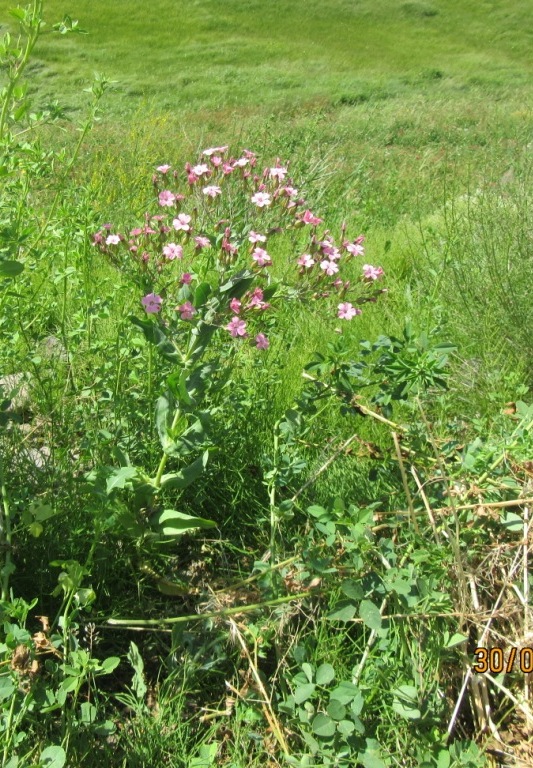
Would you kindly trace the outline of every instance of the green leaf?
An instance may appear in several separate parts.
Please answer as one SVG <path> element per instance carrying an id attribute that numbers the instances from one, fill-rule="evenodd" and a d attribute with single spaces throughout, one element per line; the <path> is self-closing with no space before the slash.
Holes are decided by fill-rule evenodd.
<path id="1" fill-rule="evenodd" d="M 343 600 L 338 602 L 334 608 L 326 616 L 327 619 L 332 620 L 349 621 L 355 616 L 356 610 L 356 605 L 351 601 Z"/>
<path id="2" fill-rule="evenodd" d="M 335 676 L 335 671 L 332 665 L 327 663 L 324 663 L 317 668 L 316 675 L 316 683 L 319 685 L 326 685 L 330 683 L 334 680 Z"/>
<path id="3" fill-rule="evenodd" d="M 445 645 L 444 648 L 451 648 L 461 644 L 468 640 L 468 637 L 459 633 L 455 633 Z"/>
<path id="4" fill-rule="evenodd" d="M 416 687 L 412 685 L 406 684 L 397 687 L 393 692 L 394 698 L 392 709 L 406 719 L 417 720 L 421 718 L 421 713 L 418 707 L 418 692 Z"/>
<path id="5" fill-rule="evenodd" d="M 381 629 L 382 625 L 382 620 L 379 608 L 370 600 L 363 600 L 359 607 L 359 615 L 365 624 L 367 626 L 371 629 L 377 631 Z"/>
<path id="6" fill-rule="evenodd" d="M 395 699 L 392 704 L 392 708 L 396 713 L 400 715 L 406 719 L 413 720 L 419 720 L 421 717 L 421 713 L 419 709 L 410 705 Z"/>
<path id="7" fill-rule="evenodd" d="M 306 662 L 305 662 L 303 663 L 302 664 L 302 670 L 310 683 L 313 681 L 314 671 L 314 669 L 312 665 Z"/>
<path id="8" fill-rule="evenodd" d="M 355 723 L 349 720 L 342 720 L 337 724 L 337 729 L 342 735 L 347 736 L 351 735 L 355 731 L 356 727 Z"/>
<path id="9" fill-rule="evenodd" d="M 219 745 L 216 741 L 209 744 L 204 744 L 200 746 L 198 755 L 191 760 L 189 764 L 190 768 L 211 768 L 215 765 L 215 761 L 218 753 Z"/>
<path id="10" fill-rule="evenodd" d="M 11 697 L 15 690 L 15 686 L 11 677 L 11 673 L 0 675 L 0 701 L 7 699 Z"/>
<path id="11" fill-rule="evenodd" d="M 189 531 L 201 528 L 212 528 L 217 526 L 216 522 L 202 518 L 192 516 L 173 510 L 165 510 L 156 518 L 155 523 L 159 528 L 162 535 L 172 537 L 179 536 Z"/>
<path id="12" fill-rule="evenodd" d="M 517 514 L 512 512 L 508 512 L 502 524 L 505 529 L 511 532 L 519 532 L 523 530 L 524 524 L 523 519 Z"/>
<path id="13" fill-rule="evenodd" d="M 87 725 L 93 724 L 95 722 L 97 715 L 97 707 L 87 701 L 82 703 L 80 708 L 81 712 L 81 722 Z"/>
<path id="14" fill-rule="evenodd" d="M 124 489 L 130 480 L 136 477 L 137 473 L 137 468 L 129 466 L 121 467 L 113 470 L 112 474 L 107 478 L 106 485 L 106 492 L 108 496 L 116 489 Z"/>
<path id="15" fill-rule="evenodd" d="M 176 371 L 168 377 L 167 382 L 170 391 L 175 398 L 181 403 L 188 406 L 193 404 L 193 400 L 188 391 L 186 384 L 187 375 L 186 371 Z"/>
<path id="16" fill-rule="evenodd" d="M 144 669 L 144 662 L 137 646 L 133 641 L 130 641 L 130 648 L 127 655 L 128 660 L 132 667 L 134 672 L 132 683 L 132 688 L 136 697 L 139 702 L 144 702 L 144 698 L 147 692 L 147 687 L 145 682 Z"/>
<path id="17" fill-rule="evenodd" d="M 43 768 L 63 768 L 66 762 L 66 754 L 64 749 L 60 746 L 47 746 L 41 753 L 39 760 L 39 762 Z"/>
<path id="18" fill-rule="evenodd" d="M 309 684 L 300 685 L 295 691 L 293 695 L 296 704 L 301 704 L 308 700 L 312 696 L 315 691 L 316 687 L 314 683 L 307 683 Z"/>
<path id="19" fill-rule="evenodd" d="M 174 363 L 182 362 L 182 357 L 172 342 L 168 338 L 156 322 L 149 320 L 143 321 L 131 315 L 130 320 L 134 325 L 142 330 L 144 335 L 148 342 L 154 344 L 157 348 L 162 357 Z"/>
<path id="20" fill-rule="evenodd" d="M 252 284 L 254 280 L 254 274 L 249 270 L 245 269 L 238 272 L 234 275 L 224 284 L 220 288 L 220 293 L 226 293 L 228 294 L 227 298 L 241 298 L 242 296 Z"/>
<path id="21" fill-rule="evenodd" d="M 13 260 L 4 260 L 0 262 L 0 278 L 6 278 L 15 277 L 21 273 L 24 269 L 24 265 L 20 262 Z"/>
<path id="22" fill-rule="evenodd" d="M 204 305 L 207 299 L 211 292 L 211 287 L 209 283 L 203 282 L 198 285 L 195 290 L 194 295 L 193 306 L 197 309 Z"/>
<path id="23" fill-rule="evenodd" d="M 359 688 L 354 684 L 348 681 L 342 681 L 330 694 L 330 701 L 335 700 L 342 704 L 347 705 L 359 696 Z"/>
<path id="24" fill-rule="evenodd" d="M 207 450 L 197 459 L 193 463 L 175 473 L 167 474 L 163 475 L 161 479 L 161 488 L 166 489 L 174 488 L 185 489 L 197 479 L 203 472 L 206 466 L 209 456 L 209 451 Z"/>
<path id="25" fill-rule="evenodd" d="M 108 657 L 101 662 L 100 667 L 100 671 L 99 669 L 100 674 L 109 674 L 117 668 L 120 663 L 120 657 Z"/>
<path id="26" fill-rule="evenodd" d="M 106 737 L 111 735 L 116 732 L 116 725 L 112 721 L 107 720 L 93 728 L 94 733 L 99 736 Z"/>
<path id="27" fill-rule="evenodd" d="M 345 579 L 341 584 L 341 589 L 344 594 L 350 599 L 360 601 L 363 597 L 364 593 L 360 583 L 352 579 Z"/>
<path id="28" fill-rule="evenodd" d="M 340 702 L 336 699 L 332 699 L 329 703 L 327 707 L 327 712 L 330 717 L 334 720 L 339 721 L 343 720 L 346 714 L 346 707 Z"/>
<path id="29" fill-rule="evenodd" d="M 312 731 L 318 736 L 326 738 L 333 736 L 336 730 L 336 723 L 329 717 L 322 713 L 318 713 L 313 720 L 312 725 Z"/>
<path id="30" fill-rule="evenodd" d="M 73 691 L 77 688 L 78 684 L 78 677 L 66 677 L 62 682 L 60 688 L 64 693 L 69 693 Z"/>

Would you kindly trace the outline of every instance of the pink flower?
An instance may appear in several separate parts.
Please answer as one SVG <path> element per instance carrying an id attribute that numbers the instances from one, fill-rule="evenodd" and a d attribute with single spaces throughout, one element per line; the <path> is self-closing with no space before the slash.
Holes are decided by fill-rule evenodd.
<path id="1" fill-rule="evenodd" d="M 329 276 L 336 274 L 339 270 L 338 265 L 333 261 L 323 260 L 320 264 L 320 268 Z"/>
<path id="2" fill-rule="evenodd" d="M 269 169 L 269 174 L 271 178 L 276 178 L 282 181 L 285 177 L 287 173 L 287 168 L 277 166 Z"/>
<path id="3" fill-rule="evenodd" d="M 354 256 L 360 256 L 364 255 L 364 248 L 361 244 L 356 242 L 352 243 L 347 241 L 343 244 L 347 252 L 348 252 Z"/>
<path id="4" fill-rule="evenodd" d="M 181 320 L 189 320 L 193 318 L 193 316 L 196 312 L 196 310 L 189 300 L 177 308 L 181 315 Z"/>
<path id="5" fill-rule="evenodd" d="M 299 257 L 298 262 L 297 260 L 298 265 L 302 266 L 306 268 L 311 268 L 315 263 L 315 261 L 310 254 L 303 254 L 303 255 Z"/>
<path id="6" fill-rule="evenodd" d="M 378 279 L 384 275 L 384 270 L 380 267 L 375 267 L 371 265 L 366 264 L 362 267 L 364 276 L 367 280 L 371 280 L 373 281 Z"/>
<path id="7" fill-rule="evenodd" d="M 211 243 L 209 239 L 207 237 L 203 236 L 198 236 L 194 238 L 197 248 L 202 249 L 200 248 L 205 248 L 210 247 Z"/>
<path id="8" fill-rule="evenodd" d="M 302 214 L 301 220 L 306 224 L 310 224 L 316 226 L 320 224 L 323 220 L 317 217 L 308 209 Z"/>
<path id="9" fill-rule="evenodd" d="M 245 336 L 246 334 L 246 323 L 237 316 L 234 316 L 229 323 L 225 328 L 229 331 L 232 337 Z"/>
<path id="10" fill-rule="evenodd" d="M 249 307 L 259 306 L 262 304 L 264 295 L 261 288 L 255 288 L 251 296 L 250 300 L 248 304 Z"/>
<path id="11" fill-rule="evenodd" d="M 121 239 L 119 235 L 108 235 L 106 239 L 106 244 L 109 245 L 116 245 L 120 243 Z"/>
<path id="12" fill-rule="evenodd" d="M 238 314 L 239 313 L 242 306 L 242 304 L 240 300 L 236 298 L 233 298 L 230 302 L 229 307 L 230 305 L 230 308 L 234 314 Z"/>
<path id="13" fill-rule="evenodd" d="M 341 319 L 351 320 L 354 316 L 362 314 L 360 308 L 355 308 L 350 302 L 345 302 L 338 305 L 338 317 Z"/>
<path id="14" fill-rule="evenodd" d="M 135 228 L 131 230 L 130 235 L 135 237 L 135 236 L 142 234 L 143 230 L 142 228 Z"/>
<path id="15" fill-rule="evenodd" d="M 209 175 L 211 172 L 207 164 L 203 163 L 192 167 L 192 173 L 196 175 L 197 177 L 201 177 L 203 175 Z"/>
<path id="16" fill-rule="evenodd" d="M 270 205 L 272 201 L 270 194 L 263 192 L 257 192 L 252 196 L 251 200 L 257 207 L 261 208 Z"/>
<path id="17" fill-rule="evenodd" d="M 159 204 L 162 206 L 171 207 L 174 205 L 176 198 L 174 194 L 170 190 L 165 190 L 159 193 Z"/>
<path id="18" fill-rule="evenodd" d="M 291 186 L 285 186 L 280 188 L 280 191 L 289 197 L 296 197 L 298 194 L 298 190 L 295 188 Z"/>
<path id="19" fill-rule="evenodd" d="M 215 155 L 211 156 L 210 160 L 213 166 L 218 167 L 223 163 L 222 157 L 218 155 Z"/>
<path id="20" fill-rule="evenodd" d="M 177 218 L 174 219 L 172 223 L 175 230 L 179 231 L 181 230 L 186 232 L 191 230 L 190 226 L 191 216 L 183 213 L 180 213 Z"/>
<path id="21" fill-rule="evenodd" d="M 321 249 L 323 254 L 333 261 L 341 259 L 341 254 L 338 248 L 328 243 L 324 244 L 320 244 L 322 245 Z"/>
<path id="22" fill-rule="evenodd" d="M 191 283 L 193 278 L 191 273 L 183 273 L 180 279 L 180 283 L 186 285 L 192 284 Z"/>
<path id="23" fill-rule="evenodd" d="M 261 248 L 257 247 L 253 250 L 252 256 L 253 260 L 261 267 L 271 265 L 272 261 L 270 256 L 267 251 Z"/>
<path id="24" fill-rule="evenodd" d="M 249 162 L 248 158 L 242 157 L 237 160 L 233 162 L 233 167 L 245 167 Z"/>
<path id="25" fill-rule="evenodd" d="M 248 303 L 247 308 L 256 308 L 260 310 L 264 310 L 268 309 L 271 305 L 263 301 L 264 295 L 262 289 L 256 288 L 253 292 Z"/>
<path id="26" fill-rule="evenodd" d="M 257 233 L 253 231 L 250 231 L 248 238 L 249 242 L 253 244 L 260 242 L 266 242 L 266 236 Z"/>
<path id="27" fill-rule="evenodd" d="M 165 174 L 170 170 L 171 166 L 167 164 L 165 164 L 160 166 L 159 166 L 155 169 L 158 171 L 163 174 Z"/>
<path id="28" fill-rule="evenodd" d="M 223 163 L 222 168 L 224 175 L 228 175 L 232 173 L 234 169 L 232 165 L 229 163 Z"/>
<path id="29" fill-rule="evenodd" d="M 263 350 L 268 349 L 269 345 L 269 341 L 267 337 L 262 333 L 258 333 L 255 338 L 256 346 L 257 348 Z"/>
<path id="30" fill-rule="evenodd" d="M 212 198 L 214 198 L 221 194 L 221 188 L 218 186 L 211 185 L 213 186 L 207 186 L 202 190 L 203 194 Z"/>
<path id="31" fill-rule="evenodd" d="M 147 313 L 151 314 L 159 312 L 161 308 L 162 300 L 161 296 L 152 293 L 143 297 L 141 301 Z"/>
<path id="32" fill-rule="evenodd" d="M 163 247 L 163 253 L 168 260 L 182 259 L 183 255 L 183 249 L 181 246 L 174 243 L 170 243 Z"/>
<path id="33" fill-rule="evenodd" d="M 226 146 L 217 147 L 209 148 L 203 151 L 202 154 L 207 157 L 210 157 L 211 155 L 218 154 L 223 154 L 228 148 L 227 144 Z"/>

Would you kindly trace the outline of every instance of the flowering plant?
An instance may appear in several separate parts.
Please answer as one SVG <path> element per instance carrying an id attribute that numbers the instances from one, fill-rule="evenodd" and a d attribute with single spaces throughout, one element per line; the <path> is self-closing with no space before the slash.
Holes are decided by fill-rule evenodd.
<path id="1" fill-rule="evenodd" d="M 385 290 L 374 286 L 384 275 L 382 268 L 363 263 L 358 280 L 346 280 L 345 271 L 350 262 L 364 259 L 363 235 L 348 240 L 344 223 L 336 240 L 322 220 L 311 211 L 289 175 L 289 164 L 275 163 L 260 170 L 256 154 L 246 149 L 238 158 L 229 156 L 227 145 L 204 150 L 197 162 L 174 170 L 167 164 L 156 167 L 153 177 L 155 211 L 146 212 L 142 223 L 125 232 L 117 232 L 111 224 L 106 224 L 93 236 L 94 245 L 137 284 L 145 318 L 130 317 L 160 354 L 175 366 L 167 380 L 168 390 L 158 399 L 156 419 L 164 454 L 153 479 L 127 466 L 128 482 L 136 479 L 151 495 L 166 487 L 184 488 L 204 469 L 208 456 L 207 428 L 210 414 L 200 411 L 203 392 L 217 363 L 204 361 L 205 354 L 216 333 L 236 345 L 246 343 L 263 352 L 270 344 L 268 329 L 274 327 L 273 310 L 286 300 L 319 301 L 337 305 L 336 316 L 346 322 L 362 313 L 360 306 L 376 299 Z M 304 244 L 291 262 L 280 255 L 275 241 L 289 231 L 301 231 Z M 202 455 L 176 474 L 163 474 L 169 457 L 183 458 L 202 449 Z M 165 511 L 164 521 L 182 518 L 179 512 Z"/>

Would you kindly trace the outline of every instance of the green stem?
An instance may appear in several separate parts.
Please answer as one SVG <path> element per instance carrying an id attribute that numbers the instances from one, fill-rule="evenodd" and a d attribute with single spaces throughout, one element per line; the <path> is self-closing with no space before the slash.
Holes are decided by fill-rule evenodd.
<path id="1" fill-rule="evenodd" d="M 9 751 L 11 744 L 13 736 L 13 719 L 14 711 L 17 695 L 13 694 L 8 716 L 8 719 L 6 727 L 6 742 L 4 748 L 2 762 L 2 768 L 6 765 L 9 755 Z"/>
<path id="2" fill-rule="evenodd" d="M 156 475 L 154 482 L 155 488 L 160 488 L 162 476 L 168 460 L 168 454 L 163 453 Z M 171 432 L 175 429 L 178 423 L 181 413 L 180 408 L 177 406 L 174 416 L 171 427 Z"/>
<path id="3" fill-rule="evenodd" d="M 298 560 L 299 555 L 295 555 L 283 561 L 276 563 L 268 568 L 242 580 L 229 585 L 228 587 L 221 589 L 215 591 L 215 594 L 224 594 L 233 591 L 238 588 L 244 586 L 264 577 L 267 574 L 280 569 Z"/>
<path id="4" fill-rule="evenodd" d="M 0 115 L 0 142 L 4 137 L 8 113 L 11 103 L 14 91 L 28 63 L 29 59 L 40 33 L 40 29 L 42 16 L 42 0 L 34 0 L 31 20 L 28 27 L 26 45 L 23 55 L 11 70 L 9 74 L 9 81 L 3 101 L 2 109 Z"/>
<path id="5" fill-rule="evenodd" d="M 225 609 L 214 612 L 176 617 L 150 620 L 128 619 L 108 619 L 107 624 L 117 626 L 157 626 L 161 624 L 175 624 L 243 613 L 251 612 L 268 606 L 272 606 L 303 599 L 305 599 L 315 593 L 309 590 L 305 592 L 278 598 L 257 604 L 249 605 L 243 605 Z"/>
<path id="6" fill-rule="evenodd" d="M 2 502 L 2 514 L 0 514 L 0 543 L 5 549 L 5 559 L 2 571 L 1 588 L 1 597 L 2 601 L 7 601 L 9 597 L 9 580 L 12 570 L 11 550 L 12 548 L 12 533 L 9 497 L 5 482 L 3 458 L 0 450 L 0 490 Z"/>
<path id="7" fill-rule="evenodd" d="M 276 508 L 276 489 L 277 463 L 279 448 L 279 430 L 280 420 L 278 420 L 274 426 L 273 469 L 274 474 L 269 485 L 270 528 L 270 551 L 271 561 L 275 560 L 275 543 L 277 525 Z"/>

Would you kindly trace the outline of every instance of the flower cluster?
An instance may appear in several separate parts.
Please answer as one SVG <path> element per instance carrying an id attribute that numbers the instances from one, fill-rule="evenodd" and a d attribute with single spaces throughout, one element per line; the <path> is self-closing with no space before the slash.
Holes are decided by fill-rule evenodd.
<path id="1" fill-rule="evenodd" d="M 104 254 L 127 268 L 136 267 L 138 280 L 146 292 L 141 301 L 147 314 L 158 314 L 174 294 L 174 311 L 181 322 L 201 321 L 206 307 L 197 302 L 194 288 L 216 271 L 219 276 L 219 287 L 236 268 L 252 276 L 255 286 L 240 298 L 233 298 L 224 305 L 218 301 L 215 322 L 234 338 L 251 338 L 258 349 L 267 349 L 270 341 L 262 331 L 256 333 L 258 320 L 272 306 L 265 298 L 265 291 L 271 280 L 277 257 L 271 241 L 275 236 L 290 229 L 308 228 L 308 246 L 294 260 L 294 280 L 298 285 L 297 295 L 301 298 L 325 299 L 337 296 L 337 318 L 351 320 L 363 311 L 356 305 L 375 300 L 385 289 L 369 292 L 371 285 L 384 276 L 383 268 L 367 264 L 362 265 L 359 279 L 352 281 L 343 278 L 342 273 L 349 260 L 364 258 L 363 235 L 351 240 L 345 238 L 346 226 L 342 226 L 338 241 L 323 225 L 323 220 L 308 207 L 289 175 L 289 165 L 278 160 L 260 171 L 256 154 L 246 149 L 237 157 L 228 156 L 228 145 L 205 149 L 195 164 L 187 163 L 180 171 L 168 164 L 158 165 L 152 179 L 156 194 L 157 214 L 146 213 L 142 225 L 131 229 L 128 234 L 112 232 L 109 223 L 94 235 L 93 242 Z M 241 196 L 240 217 L 232 221 L 223 217 L 236 193 Z M 350 291 L 357 291 L 357 299 L 347 300 Z"/>

